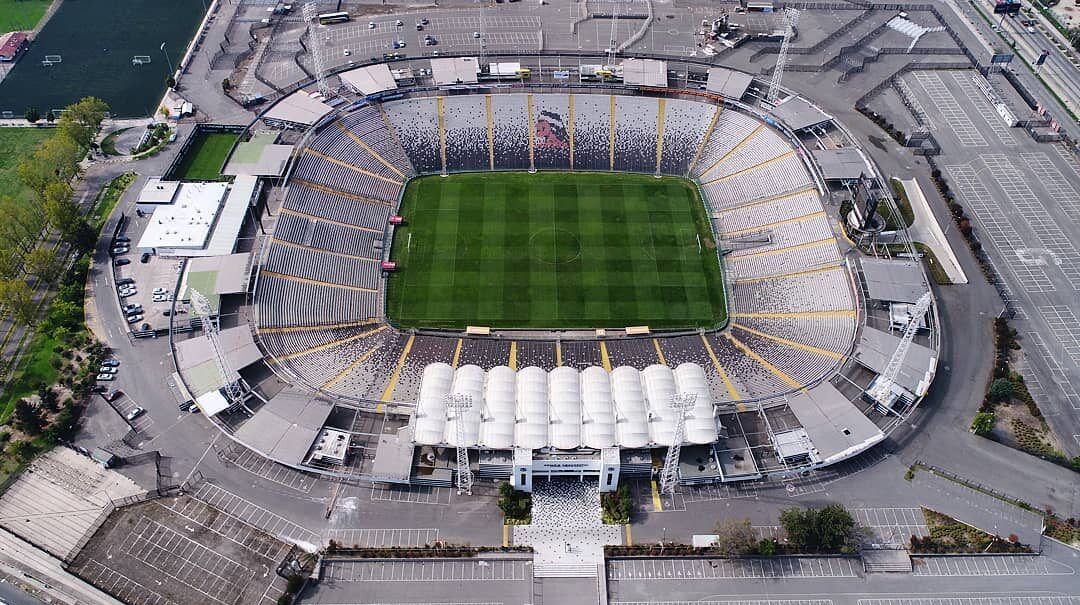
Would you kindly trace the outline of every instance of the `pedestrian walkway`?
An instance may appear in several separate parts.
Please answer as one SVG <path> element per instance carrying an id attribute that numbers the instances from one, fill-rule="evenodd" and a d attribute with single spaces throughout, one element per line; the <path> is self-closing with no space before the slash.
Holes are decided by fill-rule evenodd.
<path id="1" fill-rule="evenodd" d="M 534 576 L 595 577 L 597 566 L 604 563 L 603 546 L 622 544 L 622 527 L 615 525 L 605 525 L 602 521 L 598 484 L 595 480 L 551 479 L 534 482 L 532 517 L 532 525 L 513 526 L 513 543 L 517 546 L 531 546 L 534 550 Z"/>
<path id="2" fill-rule="evenodd" d="M 959 263 L 921 188 L 915 179 L 900 180 L 906 193 L 914 214 L 914 220 L 909 230 L 912 240 L 920 242 L 926 245 L 933 251 L 935 256 L 953 284 L 968 284 L 968 278 Z"/>

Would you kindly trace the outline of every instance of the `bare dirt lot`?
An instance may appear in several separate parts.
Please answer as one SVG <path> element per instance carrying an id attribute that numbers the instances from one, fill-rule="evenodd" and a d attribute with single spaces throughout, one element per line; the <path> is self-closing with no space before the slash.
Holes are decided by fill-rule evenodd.
<path id="1" fill-rule="evenodd" d="M 159 605 L 195 603 L 232 604 L 236 603 L 273 605 L 284 590 L 287 581 L 275 572 L 289 553 L 291 546 L 219 510 L 188 496 L 153 500 L 116 510 L 77 556 L 70 571 L 125 601 L 137 605 Z"/>

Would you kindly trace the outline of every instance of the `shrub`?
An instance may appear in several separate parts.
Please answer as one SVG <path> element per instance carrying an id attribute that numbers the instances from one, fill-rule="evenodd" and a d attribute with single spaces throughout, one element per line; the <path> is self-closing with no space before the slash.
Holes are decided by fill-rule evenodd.
<path id="1" fill-rule="evenodd" d="M 632 506 L 632 499 L 628 484 L 622 484 L 613 492 L 607 492 L 601 495 L 602 516 L 605 523 L 612 524 L 624 524 L 629 523 Z"/>
<path id="2" fill-rule="evenodd" d="M 1008 401 L 1013 395 L 1014 391 L 1013 382 L 1008 378 L 1002 377 L 996 379 L 991 383 L 990 390 L 990 394 L 993 401 L 997 402 Z"/>
<path id="3" fill-rule="evenodd" d="M 971 430 L 975 435 L 984 436 L 988 434 L 993 430 L 995 423 L 995 416 L 993 412 L 980 412 L 976 414 L 971 426 Z"/>
<path id="4" fill-rule="evenodd" d="M 791 508 L 781 512 L 780 521 L 791 543 L 804 552 L 839 552 L 848 548 L 856 537 L 854 519 L 842 505 L 834 503 L 820 509 L 807 509 Z"/>

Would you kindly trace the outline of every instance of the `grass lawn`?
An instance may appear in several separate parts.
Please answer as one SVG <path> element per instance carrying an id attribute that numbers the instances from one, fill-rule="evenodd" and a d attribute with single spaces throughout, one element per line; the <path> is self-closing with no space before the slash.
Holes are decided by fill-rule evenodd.
<path id="1" fill-rule="evenodd" d="M 56 382 L 59 375 L 57 369 L 51 365 L 51 361 L 55 354 L 53 348 L 59 343 L 48 334 L 35 333 L 31 340 L 24 349 L 25 356 L 20 362 L 19 367 L 15 370 L 13 379 L 5 390 L 3 397 L 0 401 L 0 422 L 6 422 L 10 417 L 18 400 L 36 393 L 40 385 L 50 385 Z"/>
<path id="2" fill-rule="evenodd" d="M 409 182 L 400 210 L 408 224 L 395 232 L 391 257 L 400 267 L 388 282 L 387 315 L 399 326 L 460 329 L 468 325 L 508 328 L 589 329 L 647 325 L 654 329 L 715 327 L 727 320 L 721 271 L 705 210 L 694 186 L 684 179 L 608 173 L 482 173 L 424 177 Z"/>
<path id="3" fill-rule="evenodd" d="M 51 0 L 0 0 L 0 33 L 12 31 L 32 30 L 37 24 L 45 13 Z"/>
<path id="4" fill-rule="evenodd" d="M 95 229 L 100 232 L 105 222 L 128 187 L 133 183 L 137 176 L 135 172 L 127 172 L 115 178 L 100 189 L 96 200 L 88 218 Z"/>
<path id="5" fill-rule="evenodd" d="M 207 133 L 200 136 L 190 149 L 177 170 L 176 178 L 180 180 L 213 181 L 227 180 L 220 173 L 226 158 L 233 144 L 238 138 L 238 134 L 228 133 Z"/>
<path id="6" fill-rule="evenodd" d="M 30 201 L 30 191 L 19 182 L 15 171 L 19 160 L 31 152 L 47 138 L 52 135 L 54 131 L 48 128 L 35 128 L 9 127 L 0 129 L 0 195 L 7 195 L 19 200 Z M 0 7 L 6 6 L 0 3 Z"/>

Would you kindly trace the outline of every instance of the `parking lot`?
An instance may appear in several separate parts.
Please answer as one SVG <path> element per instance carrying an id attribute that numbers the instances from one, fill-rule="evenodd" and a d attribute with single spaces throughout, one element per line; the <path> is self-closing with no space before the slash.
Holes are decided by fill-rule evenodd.
<path id="1" fill-rule="evenodd" d="M 309 493 L 317 480 L 312 476 L 271 461 L 238 444 L 232 444 L 220 452 L 221 459 L 263 479 L 305 494 Z"/>
<path id="2" fill-rule="evenodd" d="M 162 605 L 168 603 L 212 602 L 227 605 L 235 603 L 272 603 L 281 593 L 284 583 L 275 571 L 289 550 L 289 545 L 243 524 L 220 511 L 197 503 L 197 513 L 187 507 L 193 503 L 189 497 L 146 502 L 116 510 L 73 561 L 71 568 L 75 573 L 105 589 L 124 595 L 128 601 L 137 605 Z M 176 514 L 180 509 L 189 510 L 189 515 Z"/>
<path id="3" fill-rule="evenodd" d="M 328 561 L 323 568 L 324 578 L 335 581 L 348 582 L 388 582 L 392 581 L 415 582 L 440 582 L 449 581 L 462 582 L 485 581 L 519 581 L 531 578 L 531 560 L 519 559 L 494 559 L 490 560 L 478 560 L 388 561 Z"/>
<path id="4" fill-rule="evenodd" d="M 439 540 L 439 530 L 435 528 L 397 528 L 369 529 L 332 529 L 327 531 L 327 541 L 331 540 L 346 547 L 391 547 L 395 546 L 404 547 L 420 547 L 433 544 Z"/>
<path id="5" fill-rule="evenodd" d="M 423 486 L 372 485 L 370 494 L 371 500 L 427 505 L 449 505 L 452 491 L 450 488 Z"/>
<path id="6" fill-rule="evenodd" d="M 1040 384 L 1042 396 L 1037 400 L 1048 423 L 1061 439 L 1068 458 L 1080 452 L 1080 448 L 1069 437 L 1080 432 L 1080 396 L 1073 385 L 1080 383 L 1080 330 L 1077 326 L 1080 308 L 1076 294 L 1080 287 L 1080 195 L 1080 160 L 1059 144 L 1035 142 L 1022 128 L 1009 128 L 971 79 L 974 71 L 916 71 L 902 77 L 916 104 L 930 117 L 931 129 L 943 150 L 937 161 L 952 191 L 973 221 L 976 236 L 988 252 L 992 266 L 1003 281 L 1004 294 L 1016 315 L 1011 324 L 1025 336 L 1022 342 L 1029 364 L 1024 370 Z M 990 79 L 995 89 L 1022 119 L 1030 114 L 1001 76 Z"/>
<path id="7" fill-rule="evenodd" d="M 203 483 L 195 494 L 196 498 L 218 509 L 222 510 L 255 527 L 280 539 L 292 542 L 298 542 L 317 546 L 321 544 L 321 536 L 314 532 L 233 493 L 210 483 Z"/>
<path id="8" fill-rule="evenodd" d="M 991 556 L 927 557 L 912 557 L 913 574 L 917 576 L 1010 576 L 1073 575 L 1076 571 L 1071 567 L 1044 557 L 1034 556 Z"/>
<path id="9" fill-rule="evenodd" d="M 862 566 L 860 560 L 853 558 L 810 557 L 777 557 L 769 559 L 661 559 L 617 560 L 609 561 L 607 567 L 609 580 L 672 580 L 705 579 L 836 578 L 851 578 L 860 576 Z"/>

